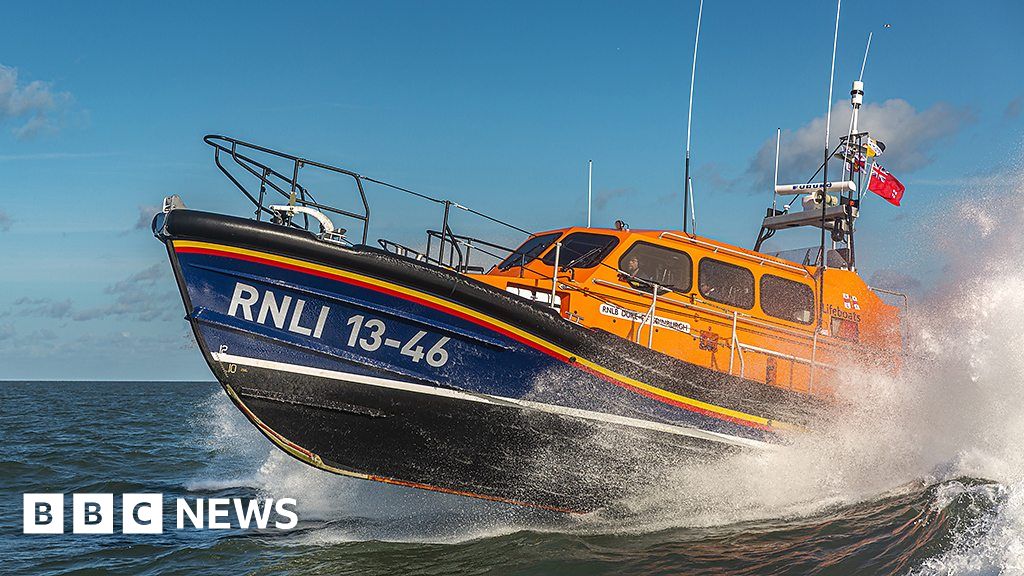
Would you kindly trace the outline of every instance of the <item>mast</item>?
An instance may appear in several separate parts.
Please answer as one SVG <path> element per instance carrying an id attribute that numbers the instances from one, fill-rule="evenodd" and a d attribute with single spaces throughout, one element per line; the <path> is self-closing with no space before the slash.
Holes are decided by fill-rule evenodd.
<path id="1" fill-rule="evenodd" d="M 851 98 L 852 110 L 849 129 L 846 141 L 846 160 L 843 164 L 843 179 L 845 179 L 851 151 L 852 137 L 860 131 L 858 127 L 859 119 L 859 112 L 863 99 L 864 90 L 863 77 L 873 32 L 869 32 L 869 36 L 867 40 L 866 47 L 858 80 L 854 81 L 851 92 Z M 855 152 L 860 153 L 860 147 Z"/>
<path id="2" fill-rule="evenodd" d="M 703 0 L 700 0 L 699 7 L 692 63 L 687 122 L 687 129 L 685 159 L 684 180 L 683 232 L 688 233 L 687 219 L 687 213 L 691 211 L 690 204 L 691 187 L 690 182 L 690 154 L 693 96 L 694 88 L 695 72 L 702 14 Z"/>
<path id="3" fill-rule="evenodd" d="M 847 168 L 850 168 L 852 179 L 854 169 L 851 164 L 857 168 L 857 185 L 856 200 L 851 196 L 851 200 L 856 201 L 858 210 L 863 181 L 863 173 L 867 166 L 860 166 L 861 156 L 865 154 L 865 141 L 869 140 L 866 132 L 861 132 L 859 128 L 859 112 L 863 103 L 864 89 L 863 77 L 870 48 L 873 33 L 869 32 L 864 55 L 858 79 L 854 81 L 850 92 L 851 98 L 851 115 L 850 126 L 846 141 L 846 151 L 843 166 L 843 180 L 846 178 Z M 845 238 L 847 243 L 848 253 L 846 257 L 848 270 L 856 271 L 855 232 L 855 217 L 850 213 L 845 221 L 848 227 Z M 853 211 L 852 206 L 846 209 Z"/>
<path id="4" fill-rule="evenodd" d="M 823 181 L 820 194 L 821 208 L 821 218 L 820 223 L 821 229 L 820 252 L 821 261 L 820 265 L 819 296 L 819 304 L 817 328 L 821 329 L 824 307 L 823 297 L 824 289 L 824 274 L 827 269 L 826 238 L 826 218 L 828 179 L 828 165 L 830 157 L 829 145 L 830 145 L 831 104 L 833 92 L 835 61 L 837 47 L 841 5 L 841 0 L 837 0 L 837 5 L 828 93 L 826 120 L 826 131 L 824 145 L 824 152 Z"/>
<path id="5" fill-rule="evenodd" d="M 778 177 L 780 153 L 781 137 L 781 129 L 780 126 L 777 130 L 777 137 L 775 161 L 774 178 L 774 183 L 772 191 L 772 204 L 773 214 L 777 204 L 777 199 L 775 190 L 778 186 Z"/>

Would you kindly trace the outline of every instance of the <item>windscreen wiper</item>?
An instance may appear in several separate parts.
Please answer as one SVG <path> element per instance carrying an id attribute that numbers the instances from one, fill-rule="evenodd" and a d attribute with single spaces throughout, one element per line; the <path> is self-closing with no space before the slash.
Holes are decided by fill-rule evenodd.
<path id="1" fill-rule="evenodd" d="M 600 252 L 604 247 L 598 247 L 594 248 L 587 252 L 574 259 L 566 265 L 559 267 L 563 270 L 570 270 L 574 268 L 576 264 L 593 255 Z"/>

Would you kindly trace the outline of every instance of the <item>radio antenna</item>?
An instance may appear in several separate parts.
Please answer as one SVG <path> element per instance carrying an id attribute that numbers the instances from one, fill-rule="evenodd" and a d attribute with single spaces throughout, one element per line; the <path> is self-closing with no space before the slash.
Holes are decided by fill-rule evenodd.
<path id="1" fill-rule="evenodd" d="M 591 226 L 591 217 L 592 195 L 592 160 L 588 160 L 588 190 L 587 213 L 587 227 L 590 228 Z"/>
<path id="2" fill-rule="evenodd" d="M 873 32 L 869 32 L 869 36 L 868 38 L 866 47 L 858 80 L 863 82 L 863 77 L 867 59 L 873 34 Z"/>
<path id="3" fill-rule="evenodd" d="M 683 229 L 684 234 L 688 232 L 687 220 L 688 212 L 691 212 L 690 204 L 691 200 L 690 171 L 690 154 L 691 132 L 693 99 L 695 72 L 702 15 L 703 0 L 700 0 L 694 46 L 689 94 L 685 159 L 684 190 Z"/>
<path id="4" fill-rule="evenodd" d="M 842 179 L 845 180 L 847 172 L 851 159 L 855 162 L 859 161 L 858 155 L 861 151 L 852 147 L 852 141 L 854 133 L 859 132 L 858 122 L 859 120 L 859 111 L 863 100 L 864 90 L 863 77 L 873 32 L 869 32 L 869 36 L 867 40 L 866 47 L 858 80 L 854 82 L 851 92 L 851 99 L 852 109 L 850 123 L 846 141 L 842 175 Z"/>

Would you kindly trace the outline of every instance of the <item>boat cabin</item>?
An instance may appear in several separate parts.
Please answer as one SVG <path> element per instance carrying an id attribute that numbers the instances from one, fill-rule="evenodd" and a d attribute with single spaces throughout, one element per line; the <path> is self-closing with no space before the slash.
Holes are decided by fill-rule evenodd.
<path id="1" fill-rule="evenodd" d="M 564 318 L 590 328 L 602 330 L 689 362 L 787 389 L 827 395 L 834 366 L 840 362 L 865 362 L 877 357 L 893 358 L 900 349 L 899 309 L 884 302 L 855 272 L 837 267 L 824 269 L 824 291 L 820 291 L 819 268 L 677 231 L 606 229 L 573 227 L 534 234 L 487 272 L 471 274 L 473 278 L 558 311 Z M 841 259 L 841 252 L 829 256 Z"/>

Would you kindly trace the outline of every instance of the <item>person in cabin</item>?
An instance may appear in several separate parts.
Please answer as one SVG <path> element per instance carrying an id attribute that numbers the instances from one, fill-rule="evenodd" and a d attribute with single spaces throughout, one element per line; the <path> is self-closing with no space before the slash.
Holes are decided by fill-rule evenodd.
<path id="1" fill-rule="evenodd" d="M 639 276 L 640 270 L 638 257 L 635 255 L 631 255 L 627 260 L 625 264 L 624 272 L 628 275 L 634 277 Z"/>
<path id="2" fill-rule="evenodd" d="M 651 277 L 650 272 L 645 270 L 636 254 L 629 256 L 625 262 L 624 267 L 620 276 L 620 280 L 629 283 L 633 288 L 647 292 L 651 292 L 653 288 L 651 281 Z"/>

